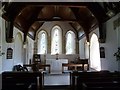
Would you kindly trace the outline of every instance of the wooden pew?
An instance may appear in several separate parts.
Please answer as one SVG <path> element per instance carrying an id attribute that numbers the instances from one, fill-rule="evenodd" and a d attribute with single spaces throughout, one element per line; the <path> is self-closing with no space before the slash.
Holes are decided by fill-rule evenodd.
<path id="1" fill-rule="evenodd" d="M 77 88 L 83 88 L 82 87 L 82 82 L 81 81 L 77 81 L 81 78 L 82 79 L 83 78 L 87 78 L 91 76 L 94 77 L 94 75 L 100 74 L 97 72 L 81 72 L 75 71 L 71 73 L 71 86 L 72 90 L 77 90 Z M 80 86 L 78 87 L 78 83 Z"/>
<path id="2" fill-rule="evenodd" d="M 43 86 L 43 74 L 40 72 L 15 72 L 9 71 L 11 72 L 3 72 L 2 75 L 2 90 L 42 90 Z"/>
<path id="3" fill-rule="evenodd" d="M 104 82 L 99 82 L 95 81 L 97 82 L 87 82 L 83 83 L 83 87 L 82 90 L 101 90 L 110 89 L 114 90 L 112 89 L 116 90 L 120 90 L 120 82 L 111 82 L 113 81 L 109 82 L 111 81 L 107 82 L 102 81 Z"/>
<path id="4" fill-rule="evenodd" d="M 120 82 L 120 74 L 119 73 L 111 72 L 102 72 L 98 71 L 94 72 L 79 72 L 75 71 L 77 72 L 72 72 L 71 75 L 71 82 L 72 82 L 71 86 L 72 90 L 79 90 L 83 88 L 82 84 L 88 82 L 108 82 L 111 81 L 109 82 L 115 81 Z"/>

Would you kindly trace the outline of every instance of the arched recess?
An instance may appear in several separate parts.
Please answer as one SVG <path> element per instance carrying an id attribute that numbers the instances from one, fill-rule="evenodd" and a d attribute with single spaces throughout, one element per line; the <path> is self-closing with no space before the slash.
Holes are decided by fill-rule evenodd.
<path id="1" fill-rule="evenodd" d="M 56 53 L 61 54 L 62 54 L 62 30 L 60 26 L 56 25 L 52 28 L 51 33 L 51 54 L 58 54 Z"/>
<path id="2" fill-rule="evenodd" d="M 99 44 L 98 38 L 96 34 L 94 33 L 93 33 L 90 40 L 90 68 L 95 70 L 100 71 L 101 69 L 100 55 Z"/>
<path id="3" fill-rule="evenodd" d="M 15 47 L 14 56 L 14 60 L 13 65 L 19 64 L 23 64 L 23 59 L 22 54 L 23 50 L 22 45 L 23 47 L 22 36 L 20 32 L 18 32 L 15 37 L 15 43 L 14 41 Z"/>

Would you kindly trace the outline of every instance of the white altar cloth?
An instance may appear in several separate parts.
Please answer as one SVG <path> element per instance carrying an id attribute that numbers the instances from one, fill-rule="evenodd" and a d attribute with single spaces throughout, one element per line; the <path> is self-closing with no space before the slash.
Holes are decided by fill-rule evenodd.
<path id="1" fill-rule="evenodd" d="M 46 64 L 50 64 L 50 73 L 53 74 L 62 74 L 62 64 L 64 63 L 68 63 L 68 59 L 57 59 L 59 60 L 53 59 L 46 59 Z M 67 70 L 69 68 L 65 67 L 64 70 Z"/>

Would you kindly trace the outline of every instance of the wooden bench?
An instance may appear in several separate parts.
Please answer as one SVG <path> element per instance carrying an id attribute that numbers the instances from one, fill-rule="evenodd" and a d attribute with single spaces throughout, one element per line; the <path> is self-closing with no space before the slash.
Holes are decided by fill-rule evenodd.
<path id="1" fill-rule="evenodd" d="M 71 83 L 72 81 L 71 86 L 72 90 L 79 90 L 83 88 L 82 84 L 88 82 L 111 82 L 115 81 L 120 82 L 120 74 L 119 73 L 111 72 L 98 72 L 100 71 L 96 72 L 98 71 L 94 72 L 79 72 L 75 71 L 77 72 L 72 72 L 71 75 Z"/>
<path id="2" fill-rule="evenodd" d="M 14 72 L 10 71 L 12 72 L 3 72 L 2 75 L 2 90 L 42 90 L 43 86 L 43 74 L 40 72 Z"/>
<path id="3" fill-rule="evenodd" d="M 106 82 L 102 81 L 104 82 L 99 82 L 95 81 L 97 82 L 87 82 L 83 83 L 83 85 L 82 90 L 99 90 L 110 89 L 114 90 L 112 89 L 116 90 L 120 90 L 120 83 L 118 82 L 111 82 L 113 81 Z"/>

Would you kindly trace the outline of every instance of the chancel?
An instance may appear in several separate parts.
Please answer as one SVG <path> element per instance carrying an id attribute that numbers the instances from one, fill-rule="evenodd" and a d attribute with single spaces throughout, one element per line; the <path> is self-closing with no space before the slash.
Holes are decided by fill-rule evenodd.
<path id="1" fill-rule="evenodd" d="M 59 0 L 55 2 L 55 0 L 44 0 L 44 2 L 39 1 L 27 2 L 18 2 L 14 0 L 3 0 L 3 2 L 0 2 L 1 5 L 0 10 L 0 70 L 1 80 L 2 84 L 0 88 L 2 90 L 45 90 L 98 90 L 109 89 L 120 90 L 120 60 L 114 56 L 116 52 L 118 57 L 120 57 L 118 51 L 117 51 L 120 46 L 120 2 L 103 2 L 107 0 L 101 0 L 101 2 L 97 2 L 96 0 L 90 0 L 91 2 L 82 2 L 79 0 L 70 0 L 70 2 L 63 0 L 61 1 Z"/>
<path id="2" fill-rule="evenodd" d="M 57 73 L 55 74 L 62 73 L 62 64 L 65 63 L 63 64 L 67 63 L 66 64 L 68 63 L 68 59 L 56 59 L 58 60 L 54 59 L 47 59 L 46 62 L 46 64 L 50 64 L 51 68 L 50 66 L 51 70 L 51 73 Z M 67 68 L 64 69 L 67 70 Z"/>

